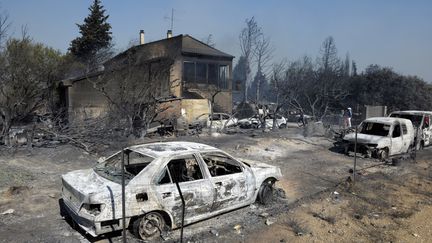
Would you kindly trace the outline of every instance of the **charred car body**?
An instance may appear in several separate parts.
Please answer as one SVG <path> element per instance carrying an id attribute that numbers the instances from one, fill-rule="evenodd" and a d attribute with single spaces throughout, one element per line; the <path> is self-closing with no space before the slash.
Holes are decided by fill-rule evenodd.
<path id="1" fill-rule="evenodd" d="M 242 128 L 261 128 L 265 124 L 266 129 L 267 128 L 273 128 L 273 124 L 275 120 L 276 124 L 276 128 L 286 128 L 287 126 L 287 122 L 286 118 L 280 115 L 276 114 L 276 120 L 273 114 L 270 114 L 260 119 L 260 115 L 255 115 L 249 118 L 242 119 L 238 121 L 238 125 Z"/>
<path id="2" fill-rule="evenodd" d="M 432 111 L 419 111 L 411 110 L 409 111 L 396 111 L 391 113 L 389 117 L 396 117 L 408 119 L 412 121 L 415 131 L 415 142 L 417 151 L 422 148 L 431 144 L 432 132 L 432 128 L 430 123 L 432 115 Z"/>
<path id="3" fill-rule="evenodd" d="M 414 144 L 414 129 L 411 121 L 407 119 L 397 118 L 378 117 L 376 118 L 369 118 L 363 121 L 359 126 L 357 137 L 357 151 L 361 153 L 366 157 L 372 157 L 384 160 L 391 156 L 406 153 L 410 151 Z M 345 152 L 354 151 L 355 133 L 351 133 L 344 136 L 343 141 L 345 148 Z"/>
<path id="4" fill-rule="evenodd" d="M 133 146 L 113 155 L 92 169 L 73 171 L 62 176 L 62 186 L 63 212 L 87 232 L 94 236 L 113 231 L 122 229 L 124 223 L 126 227 L 130 227 L 138 237 L 148 239 L 159 234 L 164 227 L 177 228 L 181 226 L 182 214 L 182 203 L 180 195 L 174 182 L 178 182 L 185 202 L 185 210 L 184 225 L 188 224 L 259 201 L 265 204 L 271 197 L 274 183 L 282 176 L 279 168 L 262 163 L 254 162 L 241 162 L 221 150 L 204 144 L 185 142 L 168 142 L 166 143 L 155 143 Z M 125 222 L 122 221 L 121 172 L 122 155 L 125 167 Z"/>

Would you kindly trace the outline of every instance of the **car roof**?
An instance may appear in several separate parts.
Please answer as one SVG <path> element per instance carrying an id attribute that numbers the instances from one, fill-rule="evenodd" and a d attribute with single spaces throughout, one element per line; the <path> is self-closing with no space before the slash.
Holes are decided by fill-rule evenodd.
<path id="1" fill-rule="evenodd" d="M 154 157 L 168 156 L 182 154 L 187 152 L 190 153 L 202 152 L 218 150 L 217 148 L 204 144 L 192 142 L 177 141 L 175 142 L 161 142 L 142 144 L 129 147 L 127 148 L 133 151 L 144 154 Z"/>
<path id="2" fill-rule="evenodd" d="M 409 110 L 405 111 L 395 111 L 390 114 L 403 114 L 416 115 L 420 115 L 425 114 L 432 115 L 432 111 L 426 111 L 412 110 Z"/>
<path id="3" fill-rule="evenodd" d="M 380 123 L 384 124 L 391 125 L 399 121 L 400 122 L 408 122 L 410 123 L 411 121 L 407 119 L 403 118 L 387 117 L 371 117 L 373 118 L 368 118 L 363 122 L 369 122 Z"/>

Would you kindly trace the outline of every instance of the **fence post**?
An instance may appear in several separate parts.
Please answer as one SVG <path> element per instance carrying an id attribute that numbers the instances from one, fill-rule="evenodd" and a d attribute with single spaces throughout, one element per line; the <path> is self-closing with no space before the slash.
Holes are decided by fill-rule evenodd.
<path id="1" fill-rule="evenodd" d="M 355 135 L 354 152 L 354 158 L 353 175 L 353 183 L 355 182 L 356 176 L 356 172 L 357 156 L 357 137 L 358 129 L 356 125 L 355 130 Z"/>

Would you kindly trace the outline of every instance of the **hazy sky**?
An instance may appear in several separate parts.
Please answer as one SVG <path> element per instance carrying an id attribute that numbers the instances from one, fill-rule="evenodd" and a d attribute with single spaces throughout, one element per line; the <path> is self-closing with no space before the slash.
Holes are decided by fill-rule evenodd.
<path id="1" fill-rule="evenodd" d="M 216 48 L 238 57 L 239 53 L 238 35 L 244 24 L 245 19 L 254 16 L 266 35 L 270 36 L 275 50 L 275 61 L 285 58 L 292 61 L 306 54 L 315 57 L 318 53 L 322 42 L 328 36 L 333 36 L 340 56 L 344 57 L 347 52 L 357 63 L 360 70 L 370 63 L 393 67 L 399 73 L 418 76 L 432 83 L 432 1 L 409 0 L 368 0 L 356 1 L 342 0 L 300 1 L 270 0 L 266 1 L 238 0 L 155 0 L 151 1 L 137 0 L 101 0 L 109 16 L 109 21 L 112 26 L 113 35 L 117 48 L 124 49 L 132 39 L 136 39 L 140 29 L 144 29 L 146 34 L 146 42 L 164 38 L 171 22 L 166 18 L 171 16 L 171 9 L 174 8 L 174 34 L 189 34 L 198 39 L 203 39 L 212 33 Z M 71 40 L 78 36 L 78 29 L 75 23 L 82 23 L 87 13 L 92 1 L 76 0 L 0 0 L 0 7 L 8 12 L 13 23 L 13 31 L 17 36 L 20 32 L 20 26 L 27 25 L 31 36 L 38 41 L 65 52 Z"/>

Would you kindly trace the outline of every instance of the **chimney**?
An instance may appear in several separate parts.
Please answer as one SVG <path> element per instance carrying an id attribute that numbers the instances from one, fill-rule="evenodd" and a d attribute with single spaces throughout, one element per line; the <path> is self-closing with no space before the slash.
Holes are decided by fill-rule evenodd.
<path id="1" fill-rule="evenodd" d="M 172 36 L 172 30 L 168 30 L 167 33 L 167 38 L 171 38 Z"/>
<path id="2" fill-rule="evenodd" d="M 140 45 L 143 45 L 145 43 L 144 36 L 144 30 L 140 30 Z"/>

